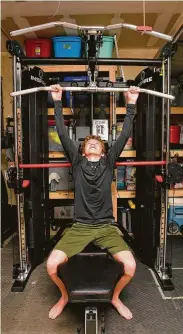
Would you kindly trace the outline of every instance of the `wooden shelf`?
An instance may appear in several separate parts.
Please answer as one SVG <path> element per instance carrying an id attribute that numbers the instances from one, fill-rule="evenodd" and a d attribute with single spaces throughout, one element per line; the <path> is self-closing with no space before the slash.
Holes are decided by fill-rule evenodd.
<path id="1" fill-rule="evenodd" d="M 69 115 L 73 115 L 70 108 L 63 108 L 63 115 L 66 115 L 64 116 Z M 48 108 L 48 116 L 54 116 L 54 108 Z"/>
<path id="2" fill-rule="evenodd" d="M 183 107 L 171 107 L 171 114 L 183 114 Z M 116 110 L 116 115 L 125 115 L 126 113 L 126 108 L 124 107 L 117 107 Z M 63 108 L 63 114 L 66 115 L 73 115 L 70 109 L 71 108 Z M 48 114 L 49 116 L 53 116 L 54 114 L 54 108 L 48 108 Z M 107 107 L 106 112 L 107 113 L 109 113 L 109 109 Z"/>
<path id="3" fill-rule="evenodd" d="M 124 107 L 117 107 L 116 110 L 116 115 L 122 115 L 126 114 L 126 108 Z"/>
<path id="4" fill-rule="evenodd" d="M 135 198 L 136 193 L 135 192 L 135 191 L 119 190 L 117 191 L 118 195 L 118 198 Z M 169 190 L 169 197 L 183 197 L 183 188 L 179 189 L 173 189 Z"/>
<path id="5" fill-rule="evenodd" d="M 54 159 L 65 158 L 65 156 L 64 152 L 49 152 L 49 157 L 50 159 Z M 136 157 L 136 152 L 135 150 L 131 150 L 127 151 L 127 149 L 125 152 L 124 150 L 120 156 L 121 157 Z"/>
<path id="6" fill-rule="evenodd" d="M 51 159 L 56 158 L 58 159 L 59 158 L 65 158 L 65 156 L 64 152 L 49 152 L 49 158 L 53 158 Z"/>
<path id="7" fill-rule="evenodd" d="M 135 198 L 135 191 L 120 190 L 117 190 L 117 198 Z"/>
<path id="8" fill-rule="evenodd" d="M 177 188 L 169 190 L 169 197 L 183 197 L 183 188 Z"/>
<path id="9" fill-rule="evenodd" d="M 173 155 L 178 155 L 179 157 L 183 157 L 183 149 L 175 149 L 177 150 L 173 150 L 169 151 L 171 152 L 171 157 L 175 156 Z"/>
<path id="10" fill-rule="evenodd" d="M 183 114 L 183 107 L 171 107 L 171 114 Z M 116 115 L 125 114 L 126 114 L 126 108 L 124 107 L 117 107 L 116 110 Z"/>
<path id="11" fill-rule="evenodd" d="M 61 191 L 51 192 L 49 192 L 49 199 L 74 199 L 74 192 L 72 191 L 69 192 L 65 190 Z"/>
<path id="12" fill-rule="evenodd" d="M 49 194 L 49 199 L 74 199 L 74 192 L 72 191 L 68 192 L 65 190 L 61 191 L 51 192 Z M 119 190 L 117 190 L 117 197 L 120 198 L 135 198 L 136 194 L 135 191 Z M 183 188 L 179 189 L 173 189 L 169 190 L 169 197 L 183 197 Z"/>
<path id="13" fill-rule="evenodd" d="M 183 114 L 183 107 L 171 107 L 171 114 Z"/>
<path id="14" fill-rule="evenodd" d="M 57 191 L 55 192 L 50 192 L 49 195 L 49 199 L 74 199 L 74 192 L 69 192 L 69 193 L 66 191 Z M 118 198 L 134 198 L 135 196 L 135 192 L 133 191 L 119 190 L 121 191 L 117 191 L 118 195 Z"/>
<path id="15" fill-rule="evenodd" d="M 126 150 L 125 152 L 124 150 L 120 156 L 121 157 L 126 158 L 124 157 L 129 158 L 135 158 L 136 156 L 136 151 L 134 150 Z M 64 152 L 49 152 L 49 157 L 50 159 L 54 159 L 65 158 L 65 156 Z M 177 154 L 179 155 L 179 157 L 183 157 L 183 151 L 182 149 L 180 150 L 171 150 L 171 154 L 172 158 L 175 154 Z"/>
<path id="16" fill-rule="evenodd" d="M 86 65 L 39 65 L 39 69 L 40 68 L 45 72 L 87 72 L 87 68 Z M 113 66 L 104 65 L 100 65 L 99 68 L 99 72 L 114 72 L 114 74 L 117 70 L 117 66 L 113 65 Z"/>

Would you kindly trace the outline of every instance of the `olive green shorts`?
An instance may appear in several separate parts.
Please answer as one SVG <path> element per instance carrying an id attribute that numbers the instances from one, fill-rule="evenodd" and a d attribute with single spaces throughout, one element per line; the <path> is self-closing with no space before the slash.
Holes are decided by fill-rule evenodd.
<path id="1" fill-rule="evenodd" d="M 110 224 L 99 224 L 95 225 L 78 223 L 74 223 L 72 226 L 65 229 L 60 240 L 56 245 L 54 249 L 63 251 L 67 256 L 69 258 L 81 252 L 89 243 L 93 242 L 97 246 L 102 249 L 106 250 L 112 255 L 113 255 L 121 251 L 129 250 L 128 246 L 125 242 L 122 237 L 121 231 L 115 226 Z"/>

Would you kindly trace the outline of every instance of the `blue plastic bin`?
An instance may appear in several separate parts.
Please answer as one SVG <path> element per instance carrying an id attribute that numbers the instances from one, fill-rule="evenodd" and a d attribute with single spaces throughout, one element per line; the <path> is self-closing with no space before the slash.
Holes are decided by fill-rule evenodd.
<path id="1" fill-rule="evenodd" d="M 168 218 L 169 222 L 171 221 L 175 221 L 179 226 L 183 225 L 183 206 L 179 206 L 175 205 L 177 206 L 170 205 L 168 212 Z"/>
<path id="2" fill-rule="evenodd" d="M 76 77 L 70 76 L 66 76 L 68 77 L 64 77 L 64 81 L 69 82 L 80 82 L 84 81 L 82 82 L 87 82 L 88 80 L 88 76 L 74 76 Z M 69 107 L 70 107 L 70 92 L 66 92 L 65 94 L 66 98 L 66 106 Z M 78 93 L 77 95 L 81 97 L 82 95 L 82 99 L 86 100 L 87 102 L 87 94 L 85 93 Z M 73 108 L 74 106 L 74 99 L 72 98 Z M 76 94 L 75 97 L 76 99 Z"/>
<path id="3" fill-rule="evenodd" d="M 124 166 L 119 166 L 117 169 L 117 189 L 120 190 L 124 190 L 126 187 L 125 181 L 126 167 Z"/>
<path id="4" fill-rule="evenodd" d="M 174 198 L 176 199 L 169 198 L 168 218 L 168 232 L 172 234 L 177 234 L 175 233 L 179 232 L 183 233 L 183 199 L 181 198 Z"/>
<path id="5" fill-rule="evenodd" d="M 81 54 L 81 38 L 78 36 L 56 36 L 52 38 L 55 58 L 80 58 Z"/>

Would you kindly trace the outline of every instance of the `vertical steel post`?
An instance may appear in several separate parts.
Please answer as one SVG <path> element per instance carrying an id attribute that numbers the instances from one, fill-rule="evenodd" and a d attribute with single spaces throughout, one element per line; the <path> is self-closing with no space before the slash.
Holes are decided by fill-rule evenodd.
<path id="1" fill-rule="evenodd" d="M 19 264 L 17 280 L 12 287 L 12 291 L 18 291 L 22 290 L 28 271 L 27 255 L 26 236 L 25 228 L 24 207 L 24 194 L 18 190 L 16 195 L 17 205 L 18 226 L 19 248 L 19 258 L 20 262 Z M 22 118 L 21 111 L 21 96 L 14 98 L 13 110 L 14 118 L 14 134 L 15 156 L 15 164 L 17 172 L 17 184 L 19 189 L 20 178 L 23 177 L 23 171 L 21 171 L 19 167 L 19 163 L 22 162 L 22 123 L 21 116 Z M 13 58 L 13 85 L 15 91 L 21 90 L 21 64 L 15 55 Z"/>
<path id="2" fill-rule="evenodd" d="M 165 216 L 164 235 L 164 246 L 163 255 L 162 270 L 164 271 L 166 268 L 166 258 L 167 238 L 167 232 L 168 212 L 168 189 L 166 185 L 165 198 Z M 167 98 L 166 104 L 167 104 L 166 124 L 166 172 L 168 167 L 170 152 L 170 146 L 169 142 L 170 138 L 169 132 L 170 126 L 170 102 Z M 171 93 L 170 92 L 171 72 L 171 59 L 169 56 L 167 59 L 167 94 Z"/>
<path id="3" fill-rule="evenodd" d="M 13 105 L 14 129 L 14 137 L 15 157 L 15 164 L 17 171 L 17 179 L 18 181 L 20 177 L 19 168 L 19 160 L 18 139 L 18 123 L 17 108 L 21 108 L 21 96 L 17 96 L 19 97 L 14 97 L 13 101 Z M 21 242 L 21 223 L 20 204 L 20 194 L 16 194 L 17 205 L 18 225 L 19 245 L 20 268 L 21 272 L 23 269 L 23 260 Z M 21 89 L 18 84 L 17 75 L 19 75 L 19 71 L 16 56 L 13 56 L 13 83 L 14 91 Z"/>

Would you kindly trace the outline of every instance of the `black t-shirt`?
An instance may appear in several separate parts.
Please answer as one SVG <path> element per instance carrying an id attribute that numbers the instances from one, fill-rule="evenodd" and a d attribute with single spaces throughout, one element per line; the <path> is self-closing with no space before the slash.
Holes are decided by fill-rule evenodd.
<path id="1" fill-rule="evenodd" d="M 61 101 L 56 101 L 54 105 L 56 125 L 58 134 L 63 146 L 66 156 L 72 165 L 74 185 L 74 214 L 73 221 L 89 224 L 106 223 L 114 222 L 112 202 L 111 186 L 113 177 L 114 164 L 120 155 L 131 133 L 134 118 L 136 111 L 136 106 L 132 104 L 127 106 L 127 110 L 122 131 L 120 135 L 113 146 L 104 157 L 101 157 L 99 161 L 95 162 L 88 161 L 88 159 L 80 154 L 78 152 L 73 142 L 69 137 L 64 125 L 64 119 L 62 111 L 62 105 Z"/>

